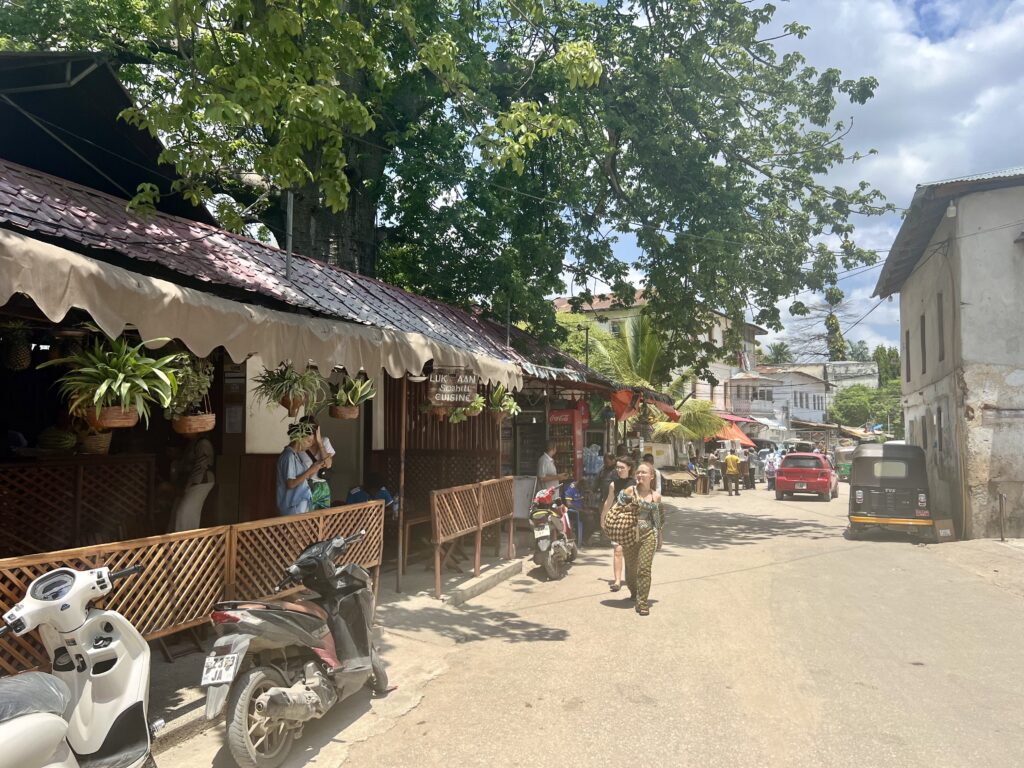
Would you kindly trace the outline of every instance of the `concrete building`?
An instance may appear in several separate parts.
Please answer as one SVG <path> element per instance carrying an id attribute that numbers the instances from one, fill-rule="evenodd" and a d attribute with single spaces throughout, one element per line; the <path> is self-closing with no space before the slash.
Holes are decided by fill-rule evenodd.
<path id="1" fill-rule="evenodd" d="M 693 387 L 694 397 L 711 401 L 717 410 L 732 411 L 734 405 L 730 383 L 734 376 L 741 373 L 749 373 L 755 370 L 756 336 L 767 335 L 767 330 L 751 323 L 744 323 L 742 350 L 734 353 L 723 352 L 722 358 L 709 366 L 712 374 L 719 383 L 713 384 L 708 381 L 697 381 Z M 628 320 L 639 315 L 646 303 L 642 289 L 637 289 L 635 297 L 635 303 L 628 307 L 613 307 L 613 299 L 607 295 L 597 295 L 592 303 L 581 309 L 580 314 L 598 327 L 614 335 L 619 334 Z M 719 314 L 717 322 L 710 332 L 710 340 L 717 345 L 722 346 L 731 322 L 726 316 Z M 556 312 L 570 312 L 571 308 L 568 297 L 558 297 L 553 302 Z"/>
<path id="2" fill-rule="evenodd" d="M 1005 494 L 1006 535 L 1024 536 L 1024 223 L 1024 167 L 1001 172 L 919 185 L 876 285 L 875 295 L 884 299 L 899 292 L 903 372 L 902 389 L 907 441 L 926 450 L 932 505 L 935 513 L 952 518 L 964 538 L 992 537 L 1000 531 L 999 498 Z"/>

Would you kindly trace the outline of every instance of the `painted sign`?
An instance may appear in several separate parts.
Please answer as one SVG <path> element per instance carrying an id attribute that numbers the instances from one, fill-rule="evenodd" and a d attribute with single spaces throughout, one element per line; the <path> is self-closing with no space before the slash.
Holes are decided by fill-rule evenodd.
<path id="1" fill-rule="evenodd" d="M 435 368 L 429 377 L 428 388 L 428 396 L 433 405 L 443 407 L 461 406 L 469 404 L 476 396 L 479 383 L 478 376 L 464 369 L 456 368 Z"/>

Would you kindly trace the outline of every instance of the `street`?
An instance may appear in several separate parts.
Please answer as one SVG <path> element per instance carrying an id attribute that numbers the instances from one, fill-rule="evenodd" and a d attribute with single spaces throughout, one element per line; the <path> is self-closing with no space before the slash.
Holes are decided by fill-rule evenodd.
<path id="1" fill-rule="evenodd" d="M 423 597 L 421 615 L 400 606 L 384 616 L 383 654 L 397 690 L 384 700 L 355 697 L 307 729 L 290 765 L 495 766 L 552 763 L 580 765 L 807 766 L 1008 766 L 1024 764 L 1024 674 L 1018 661 L 1024 626 L 1018 594 L 982 578 L 942 552 L 962 545 L 919 546 L 893 533 L 862 542 L 844 539 L 847 485 L 830 504 L 810 498 L 779 502 L 761 486 L 734 499 L 723 494 L 671 500 L 663 552 L 655 556 L 651 616 L 639 617 L 621 593 L 609 593 L 610 549 L 590 548 L 561 583 L 547 583 L 528 560 L 523 574 L 451 612 L 460 616 L 454 625 L 444 626 L 445 610 Z M 229 766 L 220 726 L 157 757 L 160 766 Z M 1007 555 L 1020 564 L 1019 549 Z"/>

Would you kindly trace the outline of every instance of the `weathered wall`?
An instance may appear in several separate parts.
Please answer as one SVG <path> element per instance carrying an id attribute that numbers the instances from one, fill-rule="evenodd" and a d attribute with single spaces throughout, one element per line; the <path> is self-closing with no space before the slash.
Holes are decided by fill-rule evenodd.
<path id="1" fill-rule="evenodd" d="M 957 338 L 958 319 L 955 276 L 960 271 L 956 221 L 944 218 L 918 265 L 902 288 L 900 295 L 901 332 L 900 337 L 902 389 L 907 442 L 925 448 L 932 512 L 937 517 L 954 519 L 959 535 L 965 533 L 960 444 L 964 441 L 963 408 L 958 399 L 956 375 L 958 349 Z M 939 360 L 938 300 L 942 294 L 944 358 Z M 921 353 L 920 322 L 922 314 L 925 318 L 926 348 L 923 358 Z M 910 331 L 910 346 L 906 346 L 906 331 Z M 910 381 L 905 377 L 909 363 Z"/>
<path id="2" fill-rule="evenodd" d="M 998 497 L 1001 492 L 1007 496 L 1006 510 L 1009 535 L 1024 536 L 1024 354 L 1024 244 L 1014 242 L 1022 228 L 1018 223 L 1024 214 L 1024 187 L 975 193 L 957 201 L 962 267 L 961 279 L 962 351 L 964 370 L 967 467 L 967 485 L 974 536 L 996 536 L 999 531 Z"/>

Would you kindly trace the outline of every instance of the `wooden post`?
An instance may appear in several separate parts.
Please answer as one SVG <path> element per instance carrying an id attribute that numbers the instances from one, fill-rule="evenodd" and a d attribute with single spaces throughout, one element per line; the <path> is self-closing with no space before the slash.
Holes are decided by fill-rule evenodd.
<path id="1" fill-rule="evenodd" d="M 474 559 L 474 574 L 476 578 L 480 576 L 482 542 L 483 518 L 483 483 L 478 483 L 476 488 L 477 504 L 477 523 L 475 536 Z"/>
<path id="2" fill-rule="evenodd" d="M 407 544 L 404 540 L 404 524 L 406 504 L 405 491 L 405 474 L 408 421 L 407 416 L 407 377 L 403 375 L 401 389 L 399 460 L 399 485 L 398 489 L 399 507 L 399 513 L 397 539 L 396 592 L 401 592 L 401 579 L 405 569 L 405 559 L 404 554 Z"/>
<path id="3" fill-rule="evenodd" d="M 237 541 L 237 533 L 234 525 L 227 527 L 226 535 L 225 562 L 225 577 L 224 600 L 234 600 L 236 596 Z"/>
<path id="4" fill-rule="evenodd" d="M 434 542 L 434 559 L 435 581 L 435 597 L 440 600 L 441 596 L 441 570 L 442 566 L 441 561 L 441 549 L 442 545 L 438 542 Z"/>
<path id="5" fill-rule="evenodd" d="M 510 495 L 510 505 L 511 507 L 509 521 L 508 544 L 508 559 L 511 560 L 516 557 L 515 540 L 515 519 L 514 515 L 515 495 L 515 481 L 513 476 L 512 481 L 512 491 Z"/>

